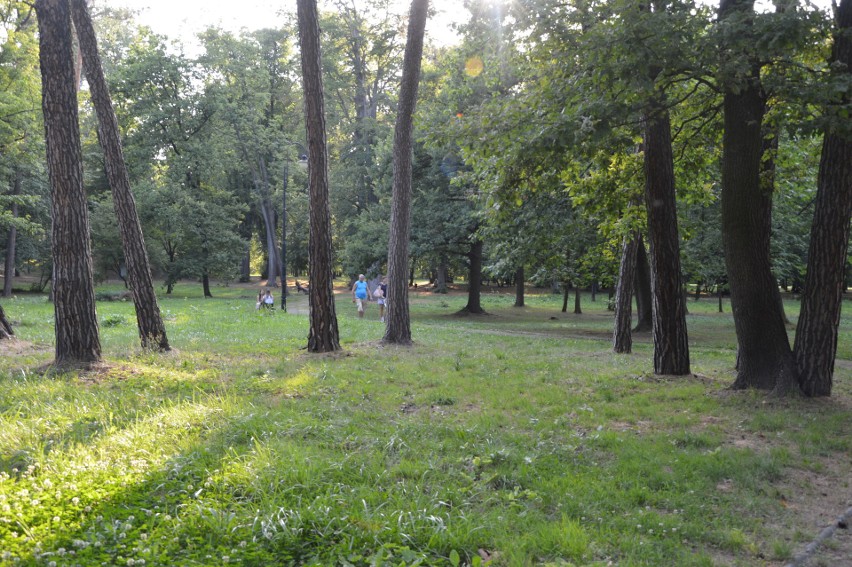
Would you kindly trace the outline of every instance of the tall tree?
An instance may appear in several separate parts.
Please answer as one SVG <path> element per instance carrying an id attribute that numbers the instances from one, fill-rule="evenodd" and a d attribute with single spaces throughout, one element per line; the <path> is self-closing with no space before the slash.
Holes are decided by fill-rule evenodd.
<path id="1" fill-rule="evenodd" d="M 839 95 L 827 105 L 828 125 L 825 130 L 818 176 L 818 186 L 808 259 L 808 267 L 795 341 L 795 356 L 800 387 L 805 394 L 811 396 L 827 396 L 831 394 L 842 299 L 845 283 L 845 274 L 852 208 L 852 131 L 849 127 L 848 120 L 852 94 L 849 84 L 852 79 L 852 0 L 841 0 L 836 12 L 836 27 L 830 64 L 836 79 L 840 79 Z"/>
<path id="2" fill-rule="evenodd" d="M 85 74 L 91 90 L 91 97 L 99 120 L 99 139 L 103 149 L 105 167 L 110 186 L 127 268 L 127 275 L 136 312 L 137 324 L 142 347 L 166 351 L 170 350 L 165 328 L 158 304 L 143 234 L 129 180 L 116 117 L 102 67 L 95 33 L 85 0 L 71 0 L 72 15 L 83 59 Z"/>
<path id="3" fill-rule="evenodd" d="M 665 108 L 663 98 L 654 98 L 645 114 L 644 154 L 645 158 L 645 199 L 648 221 L 648 238 L 650 246 L 653 325 L 654 345 L 654 374 L 686 375 L 690 370 L 689 352 L 685 314 L 685 300 L 682 290 L 679 243 L 675 193 L 675 184 L 669 112 Z"/>
<path id="4" fill-rule="evenodd" d="M 58 366 L 91 364 L 102 359 L 94 295 L 87 204 L 83 184 L 82 158 L 77 107 L 77 95 L 72 48 L 71 18 L 67 0 L 37 0 L 35 5 L 39 24 L 40 64 L 42 79 L 42 106 L 44 115 L 48 170 L 52 191 L 52 209 L 53 285 L 56 341 L 55 362 Z"/>
<path id="5" fill-rule="evenodd" d="M 387 305 L 387 323 L 383 342 L 398 344 L 411 344 L 411 336 L 407 281 L 410 263 L 409 250 L 412 193 L 412 143 L 413 119 L 419 85 L 425 26 L 428 14 L 428 0 L 412 0 L 410 11 L 407 41 L 405 51 L 394 138 L 393 157 L 393 198 L 388 253 L 388 297 L 392 298 Z"/>
<path id="6" fill-rule="evenodd" d="M 307 349 L 311 352 L 328 352 L 340 350 L 338 325 L 336 317 L 333 288 L 331 215 L 329 205 L 328 166 L 319 25 L 316 0 L 297 0 L 297 8 L 303 82 L 309 170 L 310 218 L 310 237 L 309 241 L 310 259 L 309 269 L 310 285 L 309 295 L 310 321 Z"/>
<path id="7" fill-rule="evenodd" d="M 731 302 L 738 342 L 738 372 L 733 389 L 755 388 L 773 390 L 782 394 L 796 387 L 796 369 L 779 304 L 772 290 L 777 284 L 771 268 L 770 249 L 771 196 L 764 191 L 760 182 L 761 161 L 763 148 L 762 127 L 766 106 L 766 96 L 760 80 L 761 65 L 754 51 L 753 19 L 754 15 L 753 0 L 721 0 L 719 12 L 722 40 L 722 79 L 724 91 L 724 122 L 721 196 L 724 253 L 731 291 Z"/>

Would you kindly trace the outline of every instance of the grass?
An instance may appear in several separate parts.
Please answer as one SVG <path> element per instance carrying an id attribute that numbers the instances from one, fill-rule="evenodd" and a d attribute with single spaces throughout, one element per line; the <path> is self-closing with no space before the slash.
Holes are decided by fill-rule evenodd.
<path id="1" fill-rule="evenodd" d="M 612 319 L 601 301 L 584 303 L 584 315 L 560 314 L 561 297 L 530 295 L 526 309 L 514 309 L 507 295 L 490 294 L 482 298 L 488 317 L 454 317 L 465 297 L 412 295 L 414 348 L 380 347 L 383 329 L 373 305 L 361 321 L 344 294 L 337 308 L 344 354 L 317 356 L 305 353 L 308 324 L 304 297 L 291 297 L 291 314 L 255 312 L 253 290 L 236 286 L 214 290 L 215 299 L 202 299 L 199 285 L 179 285 L 172 296 L 160 298 L 174 352 L 159 356 L 138 350 L 132 305 L 125 302 L 98 302 L 106 365 L 96 373 L 53 376 L 35 370 L 52 359 L 52 307 L 37 295 L 3 302 L 22 342 L 0 359 L 0 564 L 21 565 L 680 565 L 776 565 L 797 553 L 814 526 L 802 507 L 811 496 L 804 478 L 818 478 L 836 486 L 813 505 L 825 512 L 841 511 L 850 476 L 850 365 L 838 364 L 836 394 L 831 400 L 768 400 L 756 392 L 729 393 L 735 344 L 730 313 L 717 314 L 715 301 L 690 302 L 689 328 L 694 377 L 653 377 L 648 337 L 637 337 L 634 355 L 612 355 L 608 341 Z M 852 359 L 852 326 L 845 316 L 839 343 L 840 359 Z"/>

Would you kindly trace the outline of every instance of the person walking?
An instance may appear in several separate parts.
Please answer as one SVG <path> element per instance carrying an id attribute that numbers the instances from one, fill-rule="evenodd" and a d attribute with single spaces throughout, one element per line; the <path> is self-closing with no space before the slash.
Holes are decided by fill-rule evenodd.
<path id="1" fill-rule="evenodd" d="M 358 317 L 362 319 L 364 315 L 365 303 L 369 297 L 369 291 L 367 281 L 366 283 L 364 274 L 359 274 L 358 280 L 354 284 L 352 288 L 353 296 L 353 303 L 355 303 L 357 307 Z"/>
<path id="2" fill-rule="evenodd" d="M 385 322 L 385 307 L 387 300 L 387 278 L 385 275 L 381 280 L 374 293 L 379 307 L 379 312 L 380 322 Z"/>

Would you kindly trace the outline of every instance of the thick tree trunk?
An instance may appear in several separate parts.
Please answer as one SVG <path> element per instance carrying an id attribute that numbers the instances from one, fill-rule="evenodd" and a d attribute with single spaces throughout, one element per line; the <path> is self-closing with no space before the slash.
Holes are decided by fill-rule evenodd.
<path id="1" fill-rule="evenodd" d="M 309 169 L 310 228 L 309 241 L 310 262 L 309 267 L 309 313 L 310 325 L 307 348 L 311 352 L 320 353 L 340 350 L 339 333 L 334 301 L 333 280 L 332 229 L 329 203 L 328 162 L 320 42 L 320 33 L 316 0 L 297 0 L 299 34 L 303 83 Z"/>
<path id="2" fill-rule="evenodd" d="M 829 396 L 832 390 L 834 363 L 837 347 L 842 299 L 845 288 L 845 274 L 852 207 L 852 140 L 849 135 L 829 130 L 825 132 L 819 169 L 818 186 L 808 259 L 808 266 L 795 341 L 795 357 L 800 388 L 807 396 Z M 841 0 L 838 10 L 832 59 L 843 64 L 843 71 L 848 77 L 852 75 L 852 0 Z M 849 104 L 848 96 L 837 102 Z"/>
<path id="3" fill-rule="evenodd" d="M 468 299 L 467 305 L 461 311 L 461 313 L 476 314 L 486 314 L 481 305 L 482 271 L 482 261 L 484 244 L 481 239 L 476 239 L 472 244 L 468 256 L 470 261 Z"/>
<path id="4" fill-rule="evenodd" d="M 394 299 L 387 304 L 386 327 L 383 342 L 404 345 L 411 344 L 411 332 L 408 289 L 406 278 L 410 264 L 409 251 L 412 186 L 412 148 L 413 116 L 416 105 L 420 74 L 425 26 L 428 13 L 428 0 L 412 0 L 409 16 L 409 23 L 394 135 L 392 204 L 388 256 L 388 296 Z"/>
<path id="5" fill-rule="evenodd" d="M 111 188 L 127 269 L 127 276 L 136 312 L 137 324 L 142 347 L 164 351 L 169 351 L 169 344 L 158 304 L 143 234 L 129 180 L 119 133 L 118 125 L 103 72 L 94 29 L 84 0 L 71 0 L 72 14 L 83 59 L 86 76 L 90 86 L 91 96 L 99 120 L 99 138 L 104 154 L 105 169 Z"/>
<path id="6" fill-rule="evenodd" d="M 6 316 L 2 306 L 0 306 L 0 340 L 9 339 L 14 337 L 14 332 L 12 327 Z"/>
<path id="7" fill-rule="evenodd" d="M 654 373 L 661 375 L 684 375 L 690 372 L 689 352 L 685 314 L 685 300 L 681 275 L 678 231 L 670 122 L 668 112 L 660 101 L 654 100 L 645 117 L 644 155 L 645 177 L 645 195 L 651 267 L 652 309 L 654 345 Z"/>
<path id="8" fill-rule="evenodd" d="M 42 106 L 44 115 L 48 170 L 52 192 L 52 232 L 53 284 L 56 340 L 55 360 L 56 366 L 87 365 L 101 360 L 101 350 L 93 286 L 92 263 L 87 203 L 83 185 L 82 161 L 72 47 L 70 11 L 66 0 L 36 0 L 39 29 L 40 61 L 42 80 Z"/>
<path id="9" fill-rule="evenodd" d="M 636 260 L 635 291 L 637 307 L 637 324 L 632 332 L 647 332 L 652 330 L 653 324 L 651 290 L 651 277 L 649 264 L 643 237 L 640 233 L 637 238 Z"/>
<path id="10" fill-rule="evenodd" d="M 762 151 L 762 123 L 765 110 L 765 100 L 760 81 L 760 70 L 756 62 L 744 82 L 726 86 L 723 105 L 724 121 L 721 198 L 724 252 L 731 294 L 731 302 L 738 342 L 738 375 L 732 387 L 736 389 L 756 388 L 785 393 L 796 386 L 795 364 L 777 298 L 777 283 L 771 270 L 770 251 L 771 196 L 761 188 L 760 178 Z M 753 0 L 722 0 L 719 19 L 725 19 L 734 13 L 753 14 Z"/>
<path id="11" fill-rule="evenodd" d="M 5 263 L 4 266 L 4 284 L 3 297 L 11 297 L 12 293 L 16 262 L 16 252 L 17 230 L 13 225 L 9 230 L 7 238 Z M 10 193 L 14 196 L 20 195 L 21 189 L 22 172 L 19 168 L 15 168 L 14 177 Z M 11 215 L 13 219 L 18 217 L 18 203 L 13 201 L 11 209 Z"/>
<path id="12" fill-rule="evenodd" d="M 442 256 L 437 269 L 435 280 L 435 293 L 439 293 L 443 294 L 447 293 L 448 267 L 446 258 Z"/>
<path id="13" fill-rule="evenodd" d="M 244 256 L 241 260 L 240 269 L 240 282 L 246 283 L 250 281 L 251 277 L 251 259 L 250 246 L 247 246 Z"/>
<path id="14" fill-rule="evenodd" d="M 617 286 L 615 306 L 615 320 L 613 336 L 613 352 L 622 353 L 628 354 L 632 352 L 631 316 L 637 252 L 640 238 L 638 232 L 624 239 Z"/>
<path id="15" fill-rule="evenodd" d="M 525 303 L 525 278 L 524 267 L 522 266 L 516 270 L 515 279 L 515 286 L 516 290 L 514 307 L 524 307 Z"/>

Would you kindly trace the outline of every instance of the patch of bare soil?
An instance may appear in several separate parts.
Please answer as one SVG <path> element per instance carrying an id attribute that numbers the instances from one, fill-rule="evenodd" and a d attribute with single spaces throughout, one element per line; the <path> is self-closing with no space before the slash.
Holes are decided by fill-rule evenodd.
<path id="1" fill-rule="evenodd" d="M 21 340 L 14 337 L 10 339 L 0 340 L 0 356 L 9 356 L 40 352 L 47 350 L 45 347 L 39 347 L 30 342 Z"/>
<path id="2" fill-rule="evenodd" d="M 835 530 L 831 537 L 821 543 L 813 554 L 802 562 L 791 563 L 793 557 L 802 554 L 810 543 L 816 540 L 824 529 L 837 523 L 838 519 L 852 506 L 852 455 L 835 453 L 829 456 L 808 456 L 809 463 L 806 467 L 789 469 L 784 479 L 772 485 L 783 512 L 766 518 L 763 525 L 764 534 L 773 534 L 774 539 L 784 541 L 789 545 L 792 557 L 788 559 L 771 559 L 776 552 L 765 541 L 758 565 L 777 567 L 792 565 L 796 567 L 852 567 L 852 529 L 841 527 Z M 768 452 L 774 448 L 783 447 L 795 455 L 798 449 L 783 437 L 740 429 L 728 436 L 727 442 L 733 446 L 759 452 Z M 834 411 L 848 412 L 852 416 L 852 396 L 839 392 L 833 398 L 793 402 L 787 399 L 767 400 L 768 404 L 801 404 L 803 412 L 811 410 L 816 415 L 828 406 Z M 727 493 L 734 488 L 730 480 L 719 482 L 717 490 Z M 718 563 L 724 565 L 739 564 L 736 559 L 717 556 Z M 704 425 L 709 426 L 719 422 L 718 418 L 708 416 L 701 421 Z M 725 395 L 735 396 L 736 392 L 726 391 Z"/>

